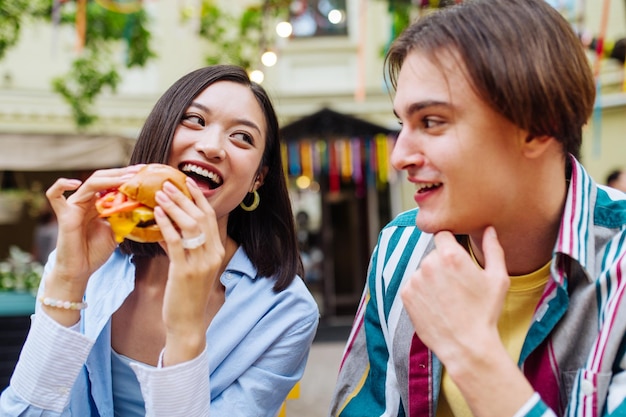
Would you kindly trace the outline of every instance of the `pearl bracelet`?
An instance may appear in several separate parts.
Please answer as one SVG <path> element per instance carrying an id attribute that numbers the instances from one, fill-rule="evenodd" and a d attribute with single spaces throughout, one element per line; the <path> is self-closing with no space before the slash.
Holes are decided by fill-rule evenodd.
<path id="1" fill-rule="evenodd" d="M 39 301 L 44 305 L 51 307 L 69 310 L 80 310 L 84 309 L 88 306 L 86 302 L 77 302 L 65 301 L 52 298 L 48 297 L 39 297 Z"/>

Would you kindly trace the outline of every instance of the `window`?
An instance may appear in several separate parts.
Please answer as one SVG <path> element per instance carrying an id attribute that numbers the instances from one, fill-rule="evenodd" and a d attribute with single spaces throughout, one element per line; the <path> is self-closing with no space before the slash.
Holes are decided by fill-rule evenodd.
<path id="1" fill-rule="evenodd" d="M 290 20 L 293 30 L 292 37 L 301 38 L 321 36 L 347 36 L 346 0 L 293 0 L 290 6 Z"/>

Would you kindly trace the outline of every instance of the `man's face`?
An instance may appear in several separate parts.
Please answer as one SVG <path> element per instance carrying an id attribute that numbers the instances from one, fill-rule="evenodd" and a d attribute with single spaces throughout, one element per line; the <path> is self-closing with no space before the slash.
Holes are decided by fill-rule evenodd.
<path id="1" fill-rule="evenodd" d="M 408 179 L 417 186 L 414 198 L 420 209 L 416 220 L 418 227 L 427 232 L 434 233 L 441 230 L 449 230 L 455 233 L 473 233 L 489 225 L 509 223 L 519 214 L 527 187 L 519 187 L 523 170 L 519 168 L 523 161 L 521 149 L 527 134 L 488 106 L 478 97 L 469 84 L 456 56 L 450 53 L 439 53 L 436 61 L 418 51 L 413 51 L 407 57 L 399 73 L 394 109 L 402 125 L 391 159 L 395 169 L 406 170 Z"/>

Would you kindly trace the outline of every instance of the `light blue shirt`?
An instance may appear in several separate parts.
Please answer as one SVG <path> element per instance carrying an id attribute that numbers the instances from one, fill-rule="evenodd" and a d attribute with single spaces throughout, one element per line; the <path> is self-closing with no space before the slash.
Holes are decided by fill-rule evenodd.
<path id="1" fill-rule="evenodd" d="M 165 368 L 156 368 L 137 363 L 130 363 L 139 381 L 146 406 L 146 416 L 206 416 L 210 407 L 211 416 L 275 416 L 290 390 L 302 376 L 319 320 L 318 306 L 299 276 L 288 288 L 278 294 L 273 290 L 274 280 L 260 277 L 241 246 L 234 255 L 220 279 L 225 288 L 225 302 L 212 321 L 207 332 L 207 347 L 200 356 L 188 362 Z M 29 416 L 113 416 L 110 318 L 134 288 L 135 268 L 129 257 L 117 251 L 90 279 L 85 298 L 89 306 L 83 311 L 80 323 L 72 329 L 62 327 L 45 315 L 37 304 L 32 326 L 9 386 L 0 397 L 0 417 Z"/>
<path id="2" fill-rule="evenodd" d="M 133 360 L 125 356 L 118 353 L 112 349 L 112 385 L 114 412 L 115 417 L 140 417 L 145 415 L 145 406 L 139 382 L 135 374 L 130 365 Z"/>

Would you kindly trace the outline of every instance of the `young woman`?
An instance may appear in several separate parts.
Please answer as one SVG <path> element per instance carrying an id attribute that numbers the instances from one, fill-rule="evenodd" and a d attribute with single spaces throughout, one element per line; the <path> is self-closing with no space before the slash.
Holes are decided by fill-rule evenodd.
<path id="1" fill-rule="evenodd" d="M 238 66 L 214 66 L 196 70 L 178 80 L 159 100 L 143 126 L 128 168 L 98 170 L 82 184 L 78 180 L 60 179 L 46 192 L 60 224 L 56 253 L 46 267 L 33 324 L 9 386 L 0 399 L 0 415 L 141 416 L 239 416 L 274 416 L 293 385 L 301 378 L 318 322 L 318 308 L 303 282 L 292 213 L 281 162 L 277 119 L 267 93 Z M 189 175 L 186 181 L 192 200 L 167 181 L 156 195 L 155 217 L 164 237 L 161 243 L 124 242 L 118 246 L 108 223 L 98 216 L 94 203 L 102 192 L 119 186 L 147 163 L 165 163 Z"/>

